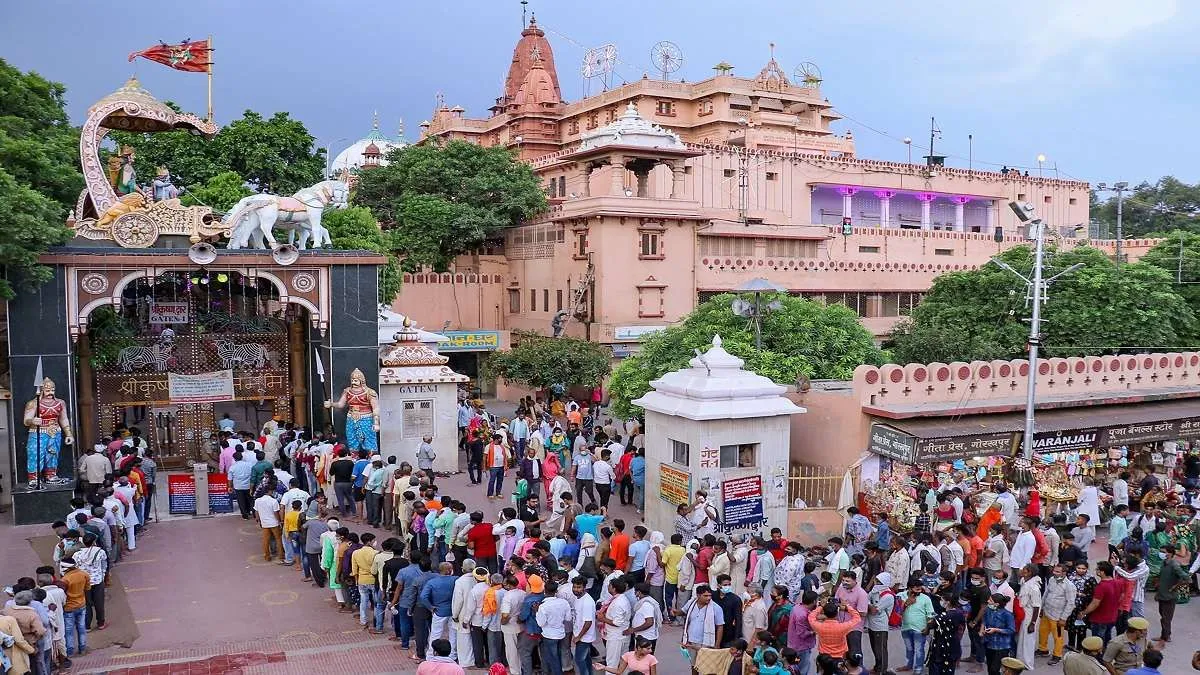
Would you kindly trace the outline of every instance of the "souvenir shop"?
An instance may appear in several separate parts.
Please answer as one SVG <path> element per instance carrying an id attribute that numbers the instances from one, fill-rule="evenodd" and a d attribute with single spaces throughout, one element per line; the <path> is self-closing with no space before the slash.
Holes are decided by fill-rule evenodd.
<path id="1" fill-rule="evenodd" d="M 1167 402 L 1092 406 L 1038 412 L 1032 461 L 1022 458 L 1024 414 L 1014 413 L 896 419 L 872 417 L 867 451 L 879 457 L 878 478 L 864 483 L 865 498 L 872 511 L 893 512 L 902 530 L 910 527 L 918 512 L 917 502 L 926 487 L 944 491 L 957 486 L 971 498 L 972 507 L 980 514 L 994 499 L 995 482 L 1002 480 L 1017 490 L 1038 490 L 1045 514 L 1066 511 L 1077 498 L 1085 477 L 1090 477 L 1104 490 L 1123 471 L 1130 472 L 1131 502 L 1134 509 L 1143 496 L 1148 501 L 1159 501 L 1172 491 L 1183 454 L 1200 447 L 1200 400 L 1180 400 Z M 1138 484 L 1146 474 L 1157 474 L 1164 495 L 1138 495 Z"/>

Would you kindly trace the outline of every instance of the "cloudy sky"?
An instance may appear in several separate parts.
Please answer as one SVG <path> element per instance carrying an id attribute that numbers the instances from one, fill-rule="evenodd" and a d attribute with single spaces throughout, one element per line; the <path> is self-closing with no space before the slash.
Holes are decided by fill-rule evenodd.
<path id="1" fill-rule="evenodd" d="M 529 0 L 553 46 L 565 99 L 576 100 L 584 90 L 579 66 L 586 48 L 612 42 L 620 51 L 615 76 L 631 81 L 653 71 L 648 52 L 657 41 L 669 40 L 680 46 L 686 61 L 678 75 L 692 82 L 709 77 L 722 59 L 734 65 L 736 74 L 752 77 L 768 59 L 770 42 L 788 73 L 805 60 L 818 64 L 824 78 L 824 93 L 846 118 L 838 127 L 854 131 L 860 156 L 896 160 L 905 158 L 904 136 L 913 137 L 916 158 L 928 143 L 930 116 L 936 116 L 943 137 L 938 148 L 953 165 L 1008 166 L 1036 167 L 1037 154 L 1046 155 L 1045 171 L 1093 181 L 1142 180 L 1169 174 L 1200 182 L 1196 74 L 1200 59 L 1200 3 L 1171 0 L 1009 0 L 997 3 L 926 0 L 905 3 L 858 0 L 824 3 L 781 1 L 610 0 L 605 3 Z M 518 0 L 461 0 L 455 3 L 277 0 L 134 4 L 100 0 L 8 3 L 0 30 L 0 58 L 67 84 L 71 117 L 81 122 L 87 106 L 136 73 L 151 92 L 203 115 L 205 103 L 205 75 L 177 72 L 149 62 L 127 63 L 126 54 L 158 42 L 215 36 L 215 99 L 218 122 L 227 122 L 249 107 L 267 114 L 284 109 L 305 122 L 320 144 L 338 147 L 366 134 L 377 109 L 385 132 L 393 134 L 401 117 L 412 139 L 441 91 L 448 102 L 481 117 L 499 93 L 522 22 Z"/>

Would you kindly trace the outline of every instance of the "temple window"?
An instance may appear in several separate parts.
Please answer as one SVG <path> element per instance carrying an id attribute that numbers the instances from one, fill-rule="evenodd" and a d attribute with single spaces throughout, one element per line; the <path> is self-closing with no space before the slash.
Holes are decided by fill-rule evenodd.
<path id="1" fill-rule="evenodd" d="M 640 240 L 639 259 L 660 259 L 664 258 L 661 237 L 662 233 L 655 231 L 643 231 L 640 232 Z"/>
<path id="2" fill-rule="evenodd" d="M 656 102 L 656 114 L 663 116 L 675 116 L 675 105 L 672 101 L 666 100 L 660 100 Z"/>
<path id="3" fill-rule="evenodd" d="M 698 102 L 698 116 L 705 116 L 713 113 L 713 103 L 711 99 L 706 99 Z"/>
<path id="4" fill-rule="evenodd" d="M 537 303 L 537 293 L 536 289 L 530 289 L 529 293 L 530 301 L 530 312 L 535 312 Z"/>
<path id="5" fill-rule="evenodd" d="M 521 306 L 520 289 L 512 288 L 514 289 L 508 289 L 509 313 L 513 314 L 517 314 L 521 312 L 520 304 Z"/>
<path id="6" fill-rule="evenodd" d="M 572 120 L 569 124 L 569 128 L 568 132 L 571 136 L 579 133 L 579 124 L 577 120 Z"/>

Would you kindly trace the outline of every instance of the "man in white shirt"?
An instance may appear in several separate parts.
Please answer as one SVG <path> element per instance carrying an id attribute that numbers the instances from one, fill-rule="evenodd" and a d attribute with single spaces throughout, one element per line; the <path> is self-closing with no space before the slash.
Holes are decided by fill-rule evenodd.
<path id="1" fill-rule="evenodd" d="M 563 643 L 567 636 L 566 628 L 571 619 L 571 607 L 567 601 L 557 596 L 558 586 L 553 582 L 547 582 L 545 586 L 546 597 L 537 608 L 536 617 L 538 624 L 542 629 L 542 636 L 539 647 L 544 671 L 549 675 L 560 675 Z"/>
<path id="2" fill-rule="evenodd" d="M 1126 471 L 1122 471 L 1117 479 L 1112 482 L 1112 497 L 1113 495 L 1112 505 L 1114 509 L 1118 506 L 1122 505 L 1129 506 L 1129 490 L 1128 481 L 1130 474 Z"/>
<path id="3" fill-rule="evenodd" d="M 650 585 L 644 582 L 635 585 L 634 590 L 636 599 L 633 605 L 632 616 L 630 627 L 631 634 L 648 640 L 652 645 L 656 645 L 662 622 L 662 611 L 656 600 L 650 596 Z"/>
<path id="4" fill-rule="evenodd" d="M 596 607 L 594 599 L 586 592 L 586 580 L 581 577 L 576 577 L 572 582 L 572 592 L 575 598 L 572 626 L 574 647 L 573 656 L 577 675 L 581 675 L 592 671 L 591 658 L 591 648 L 597 637 L 596 622 Z"/>
<path id="5" fill-rule="evenodd" d="M 272 547 L 274 546 L 279 552 L 282 564 L 284 552 L 282 540 L 280 516 L 280 504 L 271 493 L 266 493 L 253 502 L 253 510 L 262 530 L 262 543 L 264 560 L 272 561 Z"/>
<path id="6" fill-rule="evenodd" d="M 762 596 L 762 588 L 757 584 L 748 584 L 746 588 L 750 598 L 743 611 L 742 620 L 743 638 L 749 643 L 753 643 L 755 637 L 760 630 L 766 630 L 768 625 L 768 607 Z"/>
<path id="7" fill-rule="evenodd" d="M 1027 517 L 1020 520 L 1020 532 L 1017 536 L 1009 555 L 1011 568 L 1014 575 L 1031 562 L 1036 546 L 1036 539 L 1032 532 L 1033 523 L 1031 519 Z"/>
<path id="8" fill-rule="evenodd" d="M 293 501 L 298 500 L 306 507 L 310 496 L 308 492 L 299 488 L 297 478 L 291 478 L 287 483 L 291 488 L 280 497 L 279 502 L 283 507 L 285 512 L 290 506 Z M 280 471 L 276 469 L 276 475 L 278 476 Z"/>
<path id="9" fill-rule="evenodd" d="M 948 542 L 947 546 L 951 555 L 951 565 L 956 576 L 961 575 L 965 570 L 965 554 L 963 548 L 953 536 L 947 535 Z"/>
<path id="10" fill-rule="evenodd" d="M 601 452 L 601 458 L 592 464 L 593 483 L 599 498 L 600 507 L 607 507 L 615 481 L 615 472 L 611 452 L 606 449 Z"/>
<path id="11" fill-rule="evenodd" d="M 605 665 L 609 668 L 616 668 L 622 655 L 627 649 L 629 637 L 624 632 L 629 628 L 632 618 L 632 607 L 625 592 L 628 585 L 619 576 L 606 581 L 604 590 L 612 599 L 600 620 L 607 624 L 605 643 Z"/>
<path id="12" fill-rule="evenodd" d="M 995 501 L 1000 505 L 1002 521 L 1011 526 L 1017 524 L 1017 511 L 1018 507 L 1016 499 L 1004 484 L 999 484 L 997 488 L 998 494 Z"/>
<path id="13" fill-rule="evenodd" d="M 527 594 L 517 586 L 515 577 L 506 576 L 504 580 L 504 594 L 501 600 L 499 609 L 501 626 L 504 642 L 504 652 L 508 663 L 513 664 L 509 668 L 510 675 L 523 675 L 520 666 L 520 656 L 518 650 L 517 640 L 524 628 L 519 619 L 521 606 Z"/>

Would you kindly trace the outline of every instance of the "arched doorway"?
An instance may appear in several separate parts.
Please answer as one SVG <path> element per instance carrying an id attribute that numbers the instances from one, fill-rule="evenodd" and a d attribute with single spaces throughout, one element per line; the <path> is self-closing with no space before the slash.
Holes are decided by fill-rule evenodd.
<path id="1" fill-rule="evenodd" d="M 295 422 L 305 411 L 293 411 L 294 382 L 303 382 L 306 366 L 304 332 L 310 318 L 305 308 L 282 300 L 278 287 L 270 278 L 247 276 L 236 270 L 204 269 L 176 269 L 130 279 L 118 293 L 119 303 L 100 306 L 89 313 L 86 334 L 79 338 L 81 426 L 87 423 L 94 443 L 127 429 L 137 429 L 168 468 L 186 465 L 189 460 L 210 460 L 218 422 L 227 413 L 238 429 L 258 433 L 270 418 Z"/>

